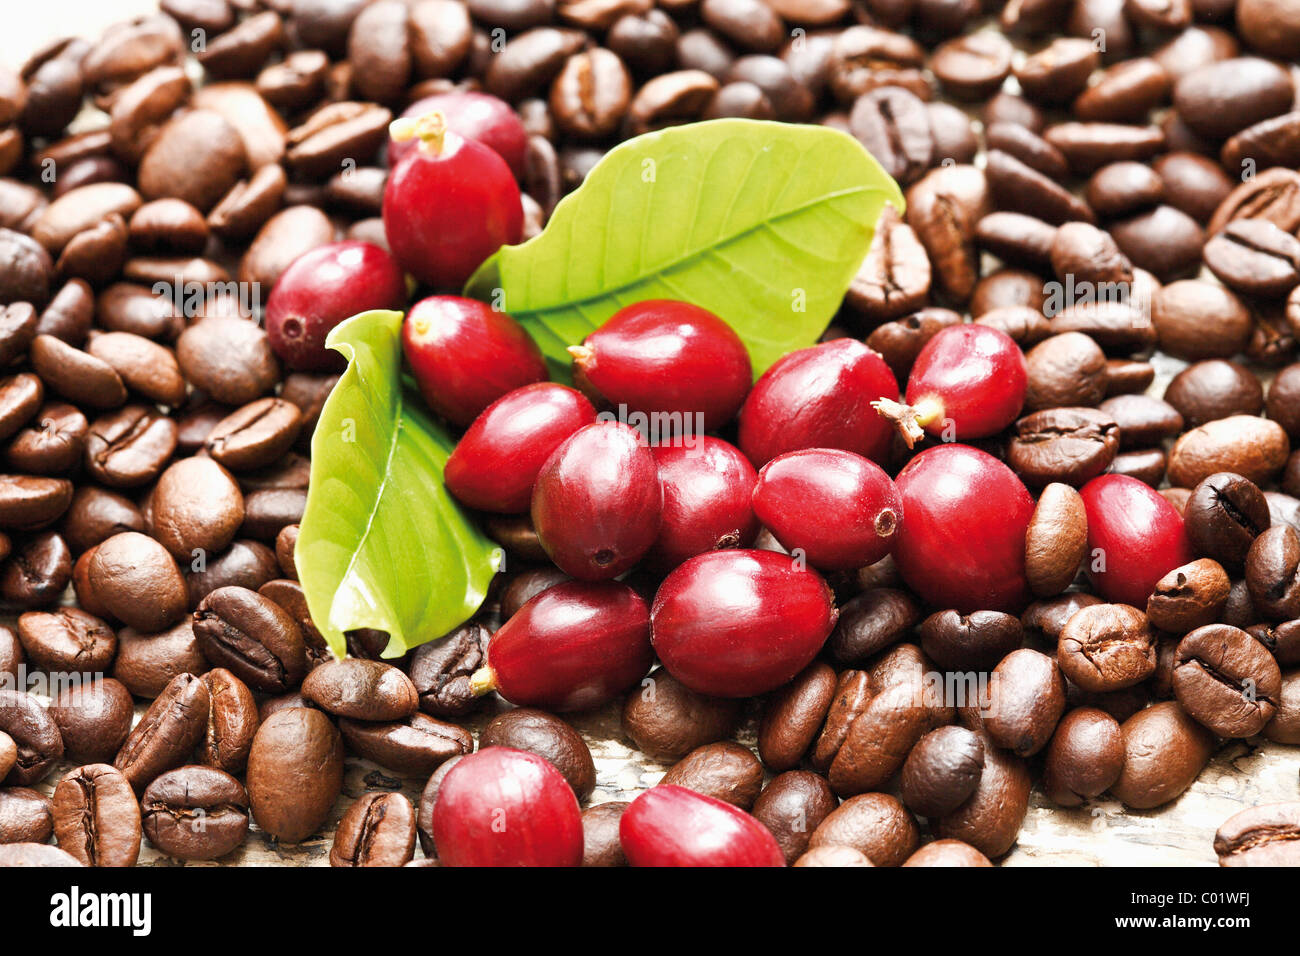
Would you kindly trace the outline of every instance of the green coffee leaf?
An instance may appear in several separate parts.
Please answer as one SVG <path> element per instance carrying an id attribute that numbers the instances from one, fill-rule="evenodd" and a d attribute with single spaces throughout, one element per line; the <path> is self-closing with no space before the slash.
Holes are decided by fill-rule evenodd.
<path id="1" fill-rule="evenodd" d="M 443 487 L 442 470 L 455 442 L 424 412 L 421 398 L 402 385 L 401 312 L 371 311 L 346 320 L 330 333 L 326 344 L 348 358 L 349 366 L 325 403 L 313 437 L 310 486 L 294 558 L 312 617 L 338 657 L 345 656 L 344 631 L 374 627 L 391 635 L 384 657 L 399 656 L 412 647 L 443 635 L 470 617 L 483 601 L 490 580 L 502 561 L 502 551 L 476 527 Z"/>
<path id="2" fill-rule="evenodd" d="M 746 343 L 757 375 L 790 350 L 814 344 L 833 316 L 868 247 L 884 204 L 904 209 L 898 186 L 856 140 L 841 132 L 818 126 L 727 119 L 676 127 L 632 139 L 611 150 L 590 173 L 582 186 L 559 204 L 543 233 L 522 245 L 502 248 L 469 280 L 465 294 L 491 302 L 524 323 L 550 360 L 568 366 L 567 346 L 575 345 L 623 306 L 653 298 L 679 299 L 704 307 L 728 321 Z"/>

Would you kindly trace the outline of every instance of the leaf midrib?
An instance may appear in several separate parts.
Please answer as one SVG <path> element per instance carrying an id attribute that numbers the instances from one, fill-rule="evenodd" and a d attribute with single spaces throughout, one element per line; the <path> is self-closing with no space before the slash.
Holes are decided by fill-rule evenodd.
<path id="1" fill-rule="evenodd" d="M 670 273 L 705 254 L 708 250 L 727 246 L 771 224 L 800 214 L 813 207 L 845 197 L 863 193 L 878 193 L 884 191 L 874 186 L 859 186 L 824 194 L 781 213 L 764 219 L 707 246 L 678 257 L 662 267 L 649 272 L 643 272 L 627 282 L 607 287 L 596 293 L 547 305 L 526 306 L 519 310 L 511 310 L 514 315 L 533 314 L 579 307 L 585 304 L 611 298 L 646 281 L 651 277 Z M 502 265 L 509 264 L 503 255 Z M 526 246 L 512 247 L 521 250 Z"/>

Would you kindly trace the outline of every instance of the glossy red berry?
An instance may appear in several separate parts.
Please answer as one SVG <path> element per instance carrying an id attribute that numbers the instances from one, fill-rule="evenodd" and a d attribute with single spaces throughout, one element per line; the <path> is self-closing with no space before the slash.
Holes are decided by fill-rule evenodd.
<path id="1" fill-rule="evenodd" d="M 296 370 L 339 370 L 347 364 L 341 355 L 325 347 L 326 336 L 339 322 L 359 313 L 375 309 L 401 310 L 407 300 L 406 276 L 391 255 L 381 247 L 367 242 L 350 240 L 326 244 L 301 255 L 288 266 L 274 285 L 266 302 L 265 325 L 271 347 L 288 368 Z"/>
<path id="2" fill-rule="evenodd" d="M 1029 600 L 1030 592 L 1025 570 L 1025 536 L 1036 503 L 1018 477 L 1006 465 L 990 455 L 964 444 L 940 445 L 916 456 L 898 475 L 895 482 L 903 502 L 903 518 L 893 554 L 903 579 L 926 603 L 967 613 L 981 609 L 1018 613 Z"/>
<path id="3" fill-rule="evenodd" d="M 771 832 L 755 818 L 731 805 L 680 786 L 667 784 L 654 787 L 637 797 L 622 815 L 619 825 L 620 843 L 630 865 L 640 867 L 776 867 L 785 865 L 785 859 Z"/>
<path id="4" fill-rule="evenodd" d="M 613 407 L 624 406 L 631 412 L 676 416 L 674 433 L 713 431 L 734 418 L 752 384 L 752 366 L 742 339 L 722 319 L 696 305 L 670 300 L 651 300 L 624 307 L 587 338 L 582 346 L 572 347 L 575 383 Z M 697 413 L 702 417 L 702 427 L 695 427 Z"/>
<path id="5" fill-rule="evenodd" d="M 515 389 L 494 402 L 474 420 L 449 457 L 443 470 L 446 487 L 461 503 L 478 510 L 508 514 L 521 514 L 529 511 L 534 483 L 543 465 L 556 448 L 579 429 L 596 421 L 596 413 L 589 401 L 574 389 L 545 381 Z"/>
<path id="6" fill-rule="evenodd" d="M 393 125 L 394 139 L 419 139 L 419 143 L 391 171 L 384 191 L 382 214 L 388 245 L 397 261 L 418 280 L 443 291 L 458 291 L 474 271 L 501 246 L 520 242 L 523 223 L 522 201 L 516 181 L 505 161 L 489 147 L 447 131 L 442 116 L 435 112 L 417 120 L 396 120 Z"/>
<path id="7" fill-rule="evenodd" d="M 478 301 L 454 296 L 431 296 L 416 303 L 407 314 L 402 331 L 403 350 L 422 395 L 435 412 L 455 425 L 467 426 L 493 402 L 515 389 L 548 379 L 548 368 L 536 343 L 513 318 Z"/>
<path id="8" fill-rule="evenodd" d="M 1148 485 L 1132 477 L 1120 475 L 1102 475 L 1085 484 L 1080 491 L 1086 512 L 1088 529 L 1088 551 L 1085 562 L 1089 578 L 1100 596 L 1111 602 L 1128 604 L 1144 610 L 1157 582 L 1168 572 L 1192 561 L 1195 557 L 1185 531 L 1183 518 L 1171 503 Z"/>
<path id="9" fill-rule="evenodd" d="M 566 581 L 548 588 L 527 601 L 488 641 L 486 666 L 473 674 L 470 687 L 479 695 L 495 690 L 511 703 L 561 712 L 594 708 L 616 697 L 645 676 L 652 663 L 647 603 L 628 586 L 615 581 L 593 582 Z"/>
<path id="10" fill-rule="evenodd" d="M 449 131 L 467 139 L 476 141 L 492 149 L 504 160 L 517 180 L 524 177 L 528 142 L 528 134 L 518 116 L 508 103 L 487 93 L 457 90 L 421 98 L 408 107 L 401 116 L 416 119 L 436 110 L 442 113 Z M 398 141 L 390 139 L 387 158 L 391 169 L 416 145 L 412 140 Z"/>
<path id="11" fill-rule="evenodd" d="M 722 697 L 747 697 L 761 694 L 787 683 L 815 657 L 832 630 L 837 616 L 833 593 L 822 577 L 787 555 L 767 550 L 722 550 L 699 555 L 683 563 L 661 583 L 651 611 L 652 641 L 662 664 L 676 679 L 699 693 Z"/>
<path id="12" fill-rule="evenodd" d="M 906 392 L 906 405 L 888 401 L 877 403 L 879 412 L 897 425 L 910 446 L 928 433 L 952 441 L 986 437 L 1001 431 L 1018 417 L 1024 402 L 1027 380 L 1027 367 L 1023 353 L 1013 339 L 1000 330 L 989 326 L 969 324 L 950 326 L 940 331 L 922 348 L 910 372 Z"/>
<path id="13" fill-rule="evenodd" d="M 842 448 L 878 462 L 885 458 L 894 430 L 871 406 L 880 398 L 898 398 L 897 380 L 880 355 L 854 339 L 838 339 L 788 354 L 776 362 L 754 385 L 739 414 L 738 445 L 758 468 L 782 453 L 811 447 Z"/>
<path id="14" fill-rule="evenodd" d="M 652 545 L 658 534 L 663 500 L 654 458 L 637 432 L 622 423 L 598 421 L 577 431 L 554 451 L 539 473 L 533 489 L 531 515 L 535 531 L 551 560 L 564 572 L 582 581 L 614 578 L 634 566 Z"/>
<path id="15" fill-rule="evenodd" d="M 663 494 L 663 508 L 659 534 L 646 557 L 647 563 L 662 572 L 670 571 L 689 558 L 710 551 L 727 548 L 748 548 L 759 532 L 759 524 L 750 503 L 757 475 L 749 460 L 734 446 L 713 436 L 696 436 L 688 443 L 657 446 L 652 449 L 656 461 Z"/>
<path id="16" fill-rule="evenodd" d="M 432 835 L 437 848 L 439 865 L 453 867 L 530 866 L 541 867 L 573 867 L 581 865 L 584 843 L 580 809 L 576 797 L 561 773 L 549 762 L 534 754 L 506 747 L 491 747 L 460 758 L 442 780 L 433 809 Z"/>
<path id="17" fill-rule="evenodd" d="M 753 494 L 753 507 L 757 517 L 787 551 L 802 550 L 811 566 L 826 570 L 853 570 L 876 562 L 892 551 L 903 512 L 902 500 L 892 480 L 878 465 L 856 454 L 838 449 L 817 448 L 790 452 L 772 459 L 761 470 Z"/>

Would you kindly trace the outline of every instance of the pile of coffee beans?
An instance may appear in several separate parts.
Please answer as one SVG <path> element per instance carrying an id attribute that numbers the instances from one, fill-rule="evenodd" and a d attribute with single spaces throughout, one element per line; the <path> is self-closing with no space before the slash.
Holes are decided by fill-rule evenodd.
<path id="1" fill-rule="evenodd" d="M 165 0 L 160 13 L 37 50 L 19 69 L 0 69 L 0 601 L 16 618 L 0 634 L 0 865 L 134 865 L 144 842 L 181 861 L 232 858 L 255 827 L 286 844 L 321 834 L 341 796 L 347 754 L 425 784 L 417 805 L 385 774 L 341 816 L 328 859 L 336 866 L 428 864 L 987 866 L 1014 846 L 1034 788 L 1065 809 L 1109 795 L 1136 809 L 1163 807 L 1188 789 L 1224 739 L 1300 740 L 1300 223 L 1300 5 L 1262 0 Z M 356 630 L 336 661 L 311 620 L 293 559 L 310 470 L 309 439 L 338 371 L 319 357 L 326 327 L 356 311 L 358 290 L 399 287 L 386 254 L 357 282 L 316 303 L 306 326 L 266 299 L 292 265 L 284 297 L 324 285 L 342 241 L 388 248 L 383 194 L 400 148 L 388 125 L 434 106 L 454 131 L 494 149 L 518 184 L 527 239 L 613 144 L 667 126 L 725 117 L 826 124 L 856 137 L 906 190 L 906 212 L 889 210 L 823 344 L 787 356 L 750 388 L 748 364 L 706 314 L 681 320 L 699 336 L 696 443 L 650 448 L 620 424 L 589 424 L 597 409 L 647 403 L 635 321 L 575 348 L 575 391 L 548 383 L 430 403 L 464 437 L 446 481 L 508 551 L 508 565 L 476 619 L 396 661 L 379 661 L 388 635 Z M 635 802 L 590 804 L 597 777 L 588 743 L 556 714 L 618 699 L 626 739 L 670 771 Z M 1245 809 L 1204 840 L 1224 865 L 1300 863 L 1300 808 L 1287 803 Z M 483 488 L 501 433 L 531 445 L 525 477 Z M 509 418 L 540 400 L 551 389 L 551 432 L 510 433 Z M 1155 395 L 1157 351 L 1185 366 Z M 609 501 L 581 496 L 609 461 Z M 751 715 L 760 697 L 756 752 L 736 742 Z M 519 707 L 475 718 L 491 689 Z"/>

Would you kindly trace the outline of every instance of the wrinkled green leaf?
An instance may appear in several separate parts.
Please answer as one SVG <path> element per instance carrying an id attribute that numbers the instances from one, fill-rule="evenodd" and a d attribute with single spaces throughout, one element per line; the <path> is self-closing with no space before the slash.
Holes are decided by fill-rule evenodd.
<path id="1" fill-rule="evenodd" d="M 551 361 L 568 365 L 567 346 L 575 345 L 623 306 L 653 298 L 679 299 L 704 307 L 728 321 L 746 343 L 757 375 L 788 351 L 813 344 L 834 315 L 869 246 L 876 222 L 885 203 L 904 209 L 899 187 L 854 138 L 826 127 L 727 119 L 676 127 L 632 139 L 611 150 L 590 173 L 581 187 L 559 204 L 543 233 L 522 245 L 502 248 L 469 280 L 466 294 L 495 304 L 522 322 Z"/>
<path id="2" fill-rule="evenodd" d="M 308 498 L 294 558 L 312 617 L 338 657 L 345 656 L 344 631 L 373 627 L 391 634 L 384 656 L 399 656 L 411 647 L 443 635 L 470 617 L 483 601 L 489 582 L 502 561 L 502 551 L 480 532 L 448 494 L 442 482 L 443 467 L 455 442 L 421 410 L 422 399 L 404 389 L 401 378 L 401 312 L 371 311 L 346 320 L 330 333 L 326 344 L 349 359 L 349 366 L 325 403 L 312 440 L 312 462 Z"/>

